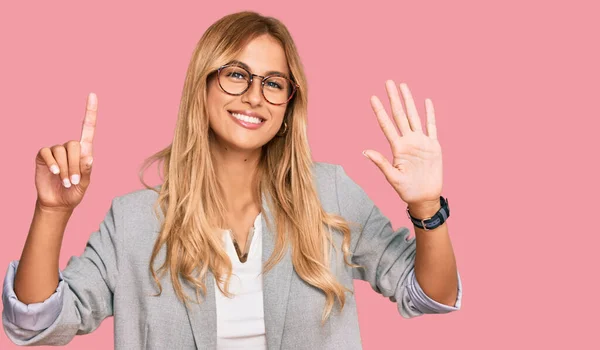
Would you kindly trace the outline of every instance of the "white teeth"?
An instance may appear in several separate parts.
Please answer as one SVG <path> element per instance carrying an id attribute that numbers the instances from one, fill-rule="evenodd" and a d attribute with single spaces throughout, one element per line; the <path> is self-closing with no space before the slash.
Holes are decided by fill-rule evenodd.
<path id="1" fill-rule="evenodd" d="M 251 123 L 258 124 L 262 123 L 262 120 L 258 118 L 254 117 L 252 117 L 241 114 L 230 112 L 235 118 L 243 121 Z"/>

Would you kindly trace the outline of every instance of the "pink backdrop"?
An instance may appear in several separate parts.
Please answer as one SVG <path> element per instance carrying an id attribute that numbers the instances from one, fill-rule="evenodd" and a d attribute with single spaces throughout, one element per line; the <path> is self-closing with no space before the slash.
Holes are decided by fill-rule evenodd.
<path id="1" fill-rule="evenodd" d="M 435 105 L 439 139 L 444 155 L 444 196 L 449 198 L 452 211 L 448 224 L 464 289 L 462 310 L 448 315 L 425 316 L 408 320 L 401 318 L 395 305 L 361 281 L 355 282 L 364 349 L 455 349 L 556 348 L 587 349 L 598 348 L 598 225 L 593 212 L 598 192 L 597 150 L 599 71 L 597 5 L 587 2 L 506 1 L 492 5 L 477 1 L 396 1 L 388 3 L 370 0 L 364 4 L 292 3 L 285 1 L 265 3 L 242 1 L 196 2 L 166 6 L 144 2 L 3 4 L 0 13 L 1 60 L 0 69 L 0 152 L 4 170 L 0 174 L 4 200 L 0 202 L 3 228 L 0 252 L 2 278 L 10 260 L 19 258 L 29 227 L 36 195 L 33 179 L 35 153 L 41 148 L 79 137 L 87 93 L 96 92 L 100 102 L 91 188 L 68 224 L 60 261 L 63 269 L 70 256 L 81 254 L 90 233 L 96 230 L 113 197 L 141 188 L 136 174 L 143 159 L 171 142 L 186 68 L 196 42 L 209 25 L 227 13 L 248 9 L 277 17 L 288 26 L 297 43 L 309 80 L 309 136 L 315 160 L 342 164 L 396 226 L 410 226 L 403 203 L 374 164 L 360 154 L 367 147 L 391 156 L 390 149 L 369 106 L 369 96 L 378 94 L 389 111 L 384 85 L 386 78 L 408 83 L 425 123 L 424 98 L 431 98 Z M 67 347 L 73 349 L 113 348 L 113 320 L 109 317 L 93 334 L 76 337 Z M 4 333 L 0 332 L 0 349 L 15 349 Z M 146 179 L 152 184 L 159 183 L 153 170 Z"/>

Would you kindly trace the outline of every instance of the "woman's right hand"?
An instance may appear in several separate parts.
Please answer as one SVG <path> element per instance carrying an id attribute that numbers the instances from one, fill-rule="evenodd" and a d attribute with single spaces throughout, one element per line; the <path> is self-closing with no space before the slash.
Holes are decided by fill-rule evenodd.
<path id="1" fill-rule="evenodd" d="M 88 96 L 85 117 L 83 123 L 80 141 L 72 140 L 60 145 L 60 144 L 40 149 L 36 157 L 36 166 L 35 183 L 37 191 L 37 205 L 41 210 L 67 212 L 72 210 L 81 202 L 90 182 L 92 155 L 92 146 L 95 130 L 98 102 L 95 94 L 91 92 Z"/>

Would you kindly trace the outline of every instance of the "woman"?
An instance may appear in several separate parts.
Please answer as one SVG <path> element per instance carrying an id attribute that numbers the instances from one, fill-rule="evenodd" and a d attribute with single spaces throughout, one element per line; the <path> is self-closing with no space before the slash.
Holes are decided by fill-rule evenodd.
<path id="1" fill-rule="evenodd" d="M 36 183 L 38 194 L 33 222 L 20 261 L 12 262 L 5 279 L 3 324 L 8 337 L 18 345 L 67 344 L 76 335 L 94 331 L 106 317 L 114 315 L 115 348 L 226 348 L 361 349 L 352 279 L 368 280 L 374 290 L 396 302 L 400 314 L 407 318 L 429 313 L 446 313 L 460 308 L 461 286 L 445 223 L 448 213 L 447 204 L 441 196 L 441 151 L 436 136 L 432 104 L 427 103 L 429 137 L 424 134 L 409 91 L 401 85 L 409 116 L 405 116 L 395 84 L 388 81 L 388 94 L 403 138 L 399 137 L 377 98 L 372 98 L 373 108 L 394 153 L 394 167 L 374 150 L 364 153 L 376 163 L 407 205 L 420 243 L 408 238 L 409 229 L 392 230 L 390 222 L 339 165 L 312 162 L 306 135 L 307 113 L 307 84 L 296 48 L 285 26 L 277 20 L 247 11 L 226 16 L 212 25 L 199 41 L 188 69 L 173 144 L 146 160 L 144 170 L 155 161 L 163 162 L 164 183 L 115 198 L 99 230 L 92 234 L 82 256 L 71 258 L 63 271 L 58 270 L 59 251 L 66 223 L 90 184 L 92 149 L 98 102 L 94 93 L 89 96 L 81 140 L 41 149 L 37 156 Z M 417 221 L 434 216 L 442 220 Z"/>

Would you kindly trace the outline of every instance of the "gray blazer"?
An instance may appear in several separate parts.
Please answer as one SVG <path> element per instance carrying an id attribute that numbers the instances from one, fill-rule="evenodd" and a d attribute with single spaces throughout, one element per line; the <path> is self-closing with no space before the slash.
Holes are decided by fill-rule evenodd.
<path id="1" fill-rule="evenodd" d="M 151 208 L 158 195 L 151 190 L 143 189 L 113 198 L 111 207 L 97 231 L 93 232 L 81 256 L 73 256 L 60 274 L 59 286 L 54 294 L 42 303 L 25 305 L 16 298 L 12 285 L 18 261 L 11 263 L 4 282 L 2 319 L 5 332 L 14 343 L 21 345 L 65 345 L 75 336 L 93 332 L 106 317 L 114 316 L 114 343 L 116 349 L 215 349 L 217 340 L 215 288 L 213 275 L 208 272 L 207 297 L 201 304 L 192 303 L 189 312 L 176 297 L 168 276 L 162 279 L 163 292 L 160 297 L 149 296 L 157 291 L 148 270 L 149 258 L 161 224 Z M 428 313 L 445 313 L 460 309 L 462 286 L 459 275 L 458 299 L 453 307 L 439 303 L 428 297 L 419 286 L 414 275 L 415 238 L 407 239 L 410 229 L 403 227 L 394 231 L 388 218 L 383 215 L 366 194 L 345 172 L 340 165 L 314 162 L 313 173 L 322 205 L 326 211 L 340 214 L 348 220 L 362 224 L 362 230 L 353 228 L 351 246 L 353 263 L 364 265 L 366 269 L 351 269 L 344 264 L 342 254 L 332 253 L 331 268 L 338 280 L 353 291 L 353 278 L 367 281 L 375 291 L 395 302 L 400 315 L 406 319 Z M 320 320 L 325 300 L 322 292 L 303 281 L 295 272 L 289 250 L 282 260 L 263 277 L 264 317 L 268 349 L 362 349 L 355 297 L 347 293 L 346 305 L 340 314 L 337 307 L 322 328 Z M 265 215 L 272 219 L 263 194 L 263 263 L 274 250 L 275 237 L 265 224 Z M 195 289 L 184 283 L 184 292 L 193 297 Z M 164 245 L 156 263 L 156 269 L 165 257 Z M 341 234 L 334 234 L 337 246 L 341 246 Z"/>

